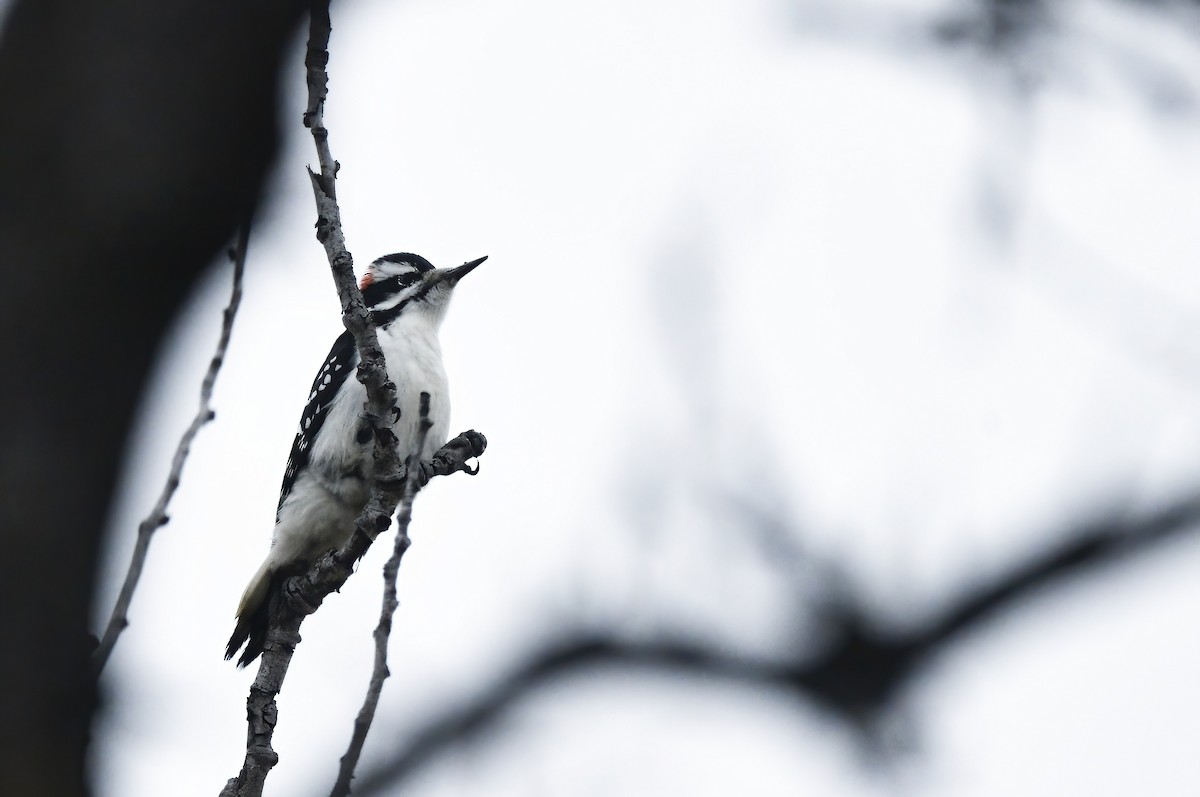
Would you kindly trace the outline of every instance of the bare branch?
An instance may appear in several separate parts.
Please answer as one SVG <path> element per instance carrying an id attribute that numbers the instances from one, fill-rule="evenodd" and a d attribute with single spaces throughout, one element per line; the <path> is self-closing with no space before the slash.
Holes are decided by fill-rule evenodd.
<path id="1" fill-rule="evenodd" d="M 278 716 L 275 698 L 280 690 L 295 647 L 300 641 L 299 628 L 306 616 L 316 611 L 327 596 L 341 587 L 352 572 L 353 564 L 365 554 L 374 538 L 364 533 L 355 533 L 339 550 L 326 553 L 306 573 L 284 580 L 281 591 L 271 595 L 269 629 L 259 669 L 247 700 L 248 725 L 247 750 L 244 765 L 239 775 L 226 783 L 220 797 L 260 797 L 268 772 L 279 759 L 270 745 Z M 483 454 L 487 441 L 481 433 L 470 430 L 449 441 L 436 453 L 428 470 L 429 477 L 444 476 L 461 471 L 470 474 L 477 472 L 468 461 Z M 367 516 L 376 518 L 378 532 L 387 529 L 398 502 L 390 498 L 391 492 L 380 497 L 378 514 L 371 508 L 377 497 L 374 490 L 371 500 L 358 521 L 360 531 Z"/>
<path id="2" fill-rule="evenodd" d="M 309 169 L 318 213 L 316 237 L 324 246 L 342 306 L 344 326 L 353 334 L 360 357 L 357 377 L 364 385 L 368 399 L 364 413 L 375 434 L 375 475 L 369 484 L 369 501 L 355 524 L 358 531 L 342 549 L 353 546 L 348 557 L 324 558 L 310 573 L 339 586 L 349 575 L 352 562 L 363 554 L 377 533 L 387 528 L 398 498 L 381 486 L 398 483 L 396 439 L 385 419 L 390 419 L 395 402 L 395 386 L 388 380 L 385 360 L 371 319 L 354 278 L 353 260 L 346 246 L 335 191 L 336 171 L 322 117 L 328 82 L 328 46 L 331 30 L 328 0 L 313 0 L 310 6 L 309 41 L 305 60 L 309 97 L 303 121 L 312 133 L 321 170 L 319 175 Z M 304 600 L 291 581 L 285 583 L 283 592 L 270 595 L 269 628 L 259 667 L 247 701 L 248 722 L 247 749 L 241 773 L 227 783 L 221 794 L 254 797 L 261 795 L 267 774 L 279 759 L 271 744 L 278 715 L 275 703 L 299 638 L 299 628 L 305 617 L 317 609 L 327 592 L 318 588 L 310 600 Z"/>
<path id="3" fill-rule="evenodd" d="M 336 200 L 335 182 L 338 165 L 333 158 L 328 142 L 328 132 L 324 125 L 323 113 L 328 91 L 328 74 L 327 69 L 329 58 L 328 47 L 331 30 L 329 10 L 329 0 L 313 0 L 310 4 L 310 28 L 305 60 L 308 101 L 302 123 L 311 131 L 317 151 L 321 176 L 325 184 L 320 187 L 331 199 Z"/>
<path id="4" fill-rule="evenodd" d="M 971 631 L 977 630 L 1046 589 L 1108 566 L 1123 563 L 1166 542 L 1196 531 L 1200 521 L 1200 499 L 1188 499 L 1139 517 L 1108 516 L 1066 531 L 1059 545 L 997 577 L 992 583 L 968 595 L 926 625 L 905 634 L 887 635 L 868 621 L 864 614 L 845 599 L 829 613 L 831 643 L 816 656 L 800 656 L 790 663 L 753 660 L 710 647 L 661 640 L 632 641 L 589 634 L 561 640 L 531 653 L 524 663 L 465 706 L 449 711 L 417 731 L 394 757 L 361 777 L 355 792 L 362 797 L 395 791 L 401 784 L 444 751 L 485 738 L 506 712 L 554 680 L 612 665 L 697 674 L 790 691 L 847 719 L 869 734 L 897 696 L 929 663 Z"/>
<path id="5" fill-rule="evenodd" d="M 344 326 L 353 334 L 360 358 L 357 375 L 368 396 L 362 416 L 374 432 L 374 471 L 368 486 L 368 501 L 354 524 L 356 530 L 339 550 L 326 553 L 308 572 L 285 580 L 280 591 L 270 595 L 268 629 L 259 669 L 247 700 L 248 726 L 246 758 L 238 776 L 229 780 L 221 793 L 222 797 L 260 797 L 268 773 L 279 759 L 271 744 L 278 714 L 275 702 L 299 639 L 299 628 L 306 616 L 316 611 L 327 595 L 341 587 L 378 534 L 389 527 L 408 480 L 399 460 L 397 440 L 391 428 L 397 388 L 389 379 L 385 360 L 373 323 L 355 279 L 352 258 L 346 247 L 335 190 L 338 165 L 331 153 L 323 117 L 328 80 L 327 70 L 330 27 L 328 0 L 312 0 L 307 65 L 309 100 L 303 123 L 311 130 L 318 155 L 321 173 L 309 171 L 318 213 L 316 236 L 324 246 L 342 306 Z M 487 439 L 472 430 L 447 443 L 435 456 L 429 475 L 446 475 L 460 470 L 475 473 L 466 461 L 483 453 Z"/>
<path id="6" fill-rule="evenodd" d="M 375 661 L 366 696 L 355 721 L 353 734 L 347 751 L 341 759 L 338 776 L 330 797 L 348 797 L 351 790 L 351 782 L 378 705 L 384 681 L 390 674 L 387 664 L 387 652 L 394 613 L 398 606 L 396 584 L 400 562 L 410 543 L 407 531 L 411 521 L 413 499 L 419 488 L 418 476 L 420 463 L 414 454 L 407 459 L 404 495 L 399 508 L 393 552 L 383 570 L 384 590 L 380 620 L 373 634 L 375 642 Z M 433 424 L 428 420 L 430 395 L 422 392 L 420 410 L 421 418 L 415 452 L 423 451 L 427 434 Z"/>
<path id="7" fill-rule="evenodd" d="M 93 655 L 93 673 L 98 678 L 106 665 L 122 631 L 129 625 L 128 612 L 143 570 L 152 538 L 155 532 L 169 522 L 167 508 L 178 486 L 192 443 L 203 426 L 216 417 L 211 405 L 215 382 L 227 352 L 233 326 L 242 296 L 242 285 L 251 221 L 249 214 L 242 225 L 235 248 L 228 253 L 234 267 L 230 300 L 224 311 L 219 341 L 201 386 L 199 407 L 191 423 L 182 435 L 174 455 L 166 482 L 155 505 L 148 516 L 139 524 L 136 542 L 125 578 L 104 633 Z"/>

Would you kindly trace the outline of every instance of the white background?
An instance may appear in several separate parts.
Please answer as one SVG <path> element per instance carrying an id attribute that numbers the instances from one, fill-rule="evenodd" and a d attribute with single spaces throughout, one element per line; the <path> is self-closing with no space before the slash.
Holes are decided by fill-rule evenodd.
<path id="1" fill-rule="evenodd" d="M 813 633 L 805 575 L 765 559 L 731 504 L 774 513 L 805 550 L 835 567 L 883 625 L 910 627 L 1097 514 L 1150 508 L 1194 489 L 1199 464 L 1200 126 L 1186 100 L 1168 114 L 1136 76 L 1173 75 L 1185 100 L 1200 74 L 1197 34 L 1129 4 L 1093 1 L 1062 4 L 1056 30 L 1012 62 L 888 34 L 923 29 L 947 11 L 934 1 L 832 5 L 736 0 L 335 3 L 328 116 L 348 244 L 360 267 L 381 254 L 413 250 L 443 267 L 490 255 L 460 286 L 442 332 L 457 429 L 478 428 L 490 438 L 480 477 L 439 479 L 419 498 L 403 568 L 389 679 L 366 757 L 383 757 L 425 720 L 465 701 L 557 632 L 596 627 L 639 638 L 663 634 L 753 656 L 784 657 Z M 1194 795 L 1200 792 L 1200 538 L 1185 537 L 1127 565 L 1063 584 L 950 649 L 890 714 L 911 749 L 874 763 L 852 727 L 789 694 L 706 679 L 611 671 L 552 685 L 503 720 L 494 738 L 435 761 L 405 794 L 759 795 Z M 337 299 L 312 228 L 315 215 L 304 165 L 315 160 L 304 128 L 301 41 L 287 67 L 286 142 L 250 247 L 245 299 L 216 393 L 217 420 L 201 433 L 104 682 L 110 707 L 95 731 L 93 770 L 101 797 L 216 793 L 242 764 L 249 673 L 221 660 L 238 595 L 266 552 L 282 468 L 312 376 L 340 327 Z M 366 686 L 388 537 L 309 622 L 284 688 L 268 795 L 326 794 Z M 217 264 L 166 341 L 129 452 L 96 623 L 112 603 L 139 520 L 154 502 L 216 338 L 230 267 Z"/>

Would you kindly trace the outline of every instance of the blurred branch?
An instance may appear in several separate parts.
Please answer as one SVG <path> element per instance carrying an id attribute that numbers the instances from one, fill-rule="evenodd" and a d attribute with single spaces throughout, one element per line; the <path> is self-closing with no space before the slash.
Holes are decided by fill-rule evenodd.
<path id="1" fill-rule="evenodd" d="M 910 53 L 918 48 L 928 49 L 930 45 L 946 48 L 971 48 L 1005 60 L 1030 45 L 1035 37 L 1053 31 L 1055 16 L 1046 0 L 972 0 L 968 2 L 949 4 L 949 10 L 897 10 L 893 4 L 865 2 L 852 3 L 837 0 L 833 2 L 797 2 L 792 17 L 798 30 L 834 38 L 867 42 L 874 46 Z"/>
<path id="2" fill-rule="evenodd" d="M 1053 30 L 1055 19 L 1046 0 L 973 0 L 968 6 L 938 20 L 932 30 L 935 40 L 946 45 L 968 45 L 1004 58 L 1012 58 L 1029 45 L 1036 36 Z"/>
<path id="3" fill-rule="evenodd" d="M 869 3 L 807 2 L 794 12 L 801 32 L 858 43 L 910 57 L 966 58 L 970 68 L 959 73 L 984 89 L 972 95 L 984 117 L 976 214 L 983 230 L 999 248 L 1009 243 L 1021 209 L 1033 135 L 1031 98 L 1053 65 L 1054 47 L 1061 33 L 1060 10 L 1044 0 L 970 0 L 934 10 L 902 10 Z"/>
<path id="4" fill-rule="evenodd" d="M 815 702 L 868 732 L 931 659 L 943 653 L 965 634 L 982 629 L 999 615 L 1014 609 L 1043 590 L 1107 566 L 1125 562 L 1159 544 L 1196 530 L 1200 520 L 1200 499 L 1190 499 L 1139 517 L 1103 518 L 1067 531 L 1061 544 L 997 577 L 992 583 L 961 599 L 937 618 L 912 632 L 893 636 L 880 632 L 851 600 L 843 598 L 826 611 L 832 641 L 820 654 L 781 664 L 731 656 L 719 649 L 667 641 L 635 642 L 594 635 L 576 636 L 535 652 L 511 674 L 458 710 L 447 713 L 416 731 L 404 750 L 362 777 L 356 792 L 361 797 L 393 790 L 440 754 L 458 745 L 472 743 L 484 737 L 504 714 L 552 681 L 605 666 L 648 667 L 677 673 L 706 675 L 786 691 Z"/>
<path id="5" fill-rule="evenodd" d="M 1063 543 L 996 579 L 993 583 L 961 601 L 925 632 L 916 636 L 914 643 L 919 647 L 936 648 L 955 636 L 990 620 L 994 614 L 1012 607 L 1041 589 L 1061 583 L 1065 579 L 1086 574 L 1096 569 L 1126 561 L 1161 543 L 1196 530 L 1200 520 L 1200 498 L 1192 498 L 1165 506 L 1150 514 L 1139 517 L 1116 516 L 1099 518 L 1063 533 Z"/>
<path id="6" fill-rule="evenodd" d="M 398 754 L 361 777 L 355 792 L 358 797 L 401 792 L 400 785 L 439 755 L 458 745 L 472 743 L 486 736 L 505 713 L 553 680 L 608 665 L 627 667 L 648 667 L 680 673 L 695 673 L 757 683 L 785 680 L 786 670 L 759 663 L 727 657 L 716 651 L 684 644 L 627 642 L 599 636 L 579 636 L 540 650 L 510 675 L 456 711 L 448 712 L 417 731 L 410 742 Z"/>
<path id="7" fill-rule="evenodd" d="M 143 570 L 152 538 L 156 531 L 169 522 L 167 508 L 178 486 L 192 444 L 202 427 L 215 418 L 211 403 L 215 383 L 227 351 L 242 293 L 242 285 L 252 214 L 248 214 L 241 227 L 235 247 L 228 252 L 234 267 L 230 300 L 224 311 L 221 330 L 217 346 L 201 386 L 199 407 L 191 423 L 182 435 L 175 452 L 165 485 L 152 511 L 139 525 L 136 542 L 125 578 L 104 633 L 93 656 L 93 672 L 97 678 L 103 670 L 122 632 L 128 625 L 128 612 Z"/>
<path id="8" fill-rule="evenodd" d="M 1171 63 L 1169 54 L 1151 48 L 1134 46 L 1130 41 L 1072 17 L 1078 10 L 1069 5 L 1038 0 L 972 0 L 929 11 L 896 9 L 893 4 L 874 2 L 814 2 L 796 2 L 792 15 L 795 28 L 803 34 L 855 42 L 908 55 L 925 52 L 963 51 L 980 55 L 1011 70 L 1019 85 L 1027 89 L 1051 66 L 1065 73 L 1076 66 L 1073 60 L 1063 59 L 1053 64 L 1038 59 L 1050 54 L 1055 39 L 1069 37 L 1082 41 L 1113 65 L 1157 112 L 1165 113 L 1192 112 L 1196 105 L 1196 82 L 1187 65 Z M 1194 37 L 1200 30 L 1198 4 L 1192 0 L 1128 0 L 1111 5 L 1135 11 Z"/>

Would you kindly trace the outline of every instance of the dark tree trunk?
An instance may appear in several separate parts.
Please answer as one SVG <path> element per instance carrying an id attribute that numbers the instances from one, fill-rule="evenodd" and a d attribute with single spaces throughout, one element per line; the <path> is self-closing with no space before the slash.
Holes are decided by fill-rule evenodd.
<path id="1" fill-rule="evenodd" d="M 89 669 L 88 617 L 100 541 L 125 440 L 147 370 L 164 330 L 195 278 L 229 240 L 256 196 L 276 147 L 279 62 L 305 6 L 296 0 L 23 0 L 12 8 L 0 42 L 0 489 L 0 630 L 0 795 L 85 795 L 84 761 L 96 698 Z"/>

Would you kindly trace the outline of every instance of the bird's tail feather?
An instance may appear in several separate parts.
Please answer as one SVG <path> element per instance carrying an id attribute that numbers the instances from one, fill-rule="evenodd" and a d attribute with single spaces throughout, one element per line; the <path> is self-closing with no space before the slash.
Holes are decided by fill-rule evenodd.
<path id="1" fill-rule="evenodd" d="M 260 655 L 264 647 L 268 627 L 270 595 L 277 585 L 280 578 L 279 572 L 271 567 L 272 562 L 268 559 L 250 581 L 239 604 L 235 629 L 226 646 L 225 659 L 230 660 L 245 643 L 246 647 L 238 661 L 238 667 L 244 667 Z"/>

